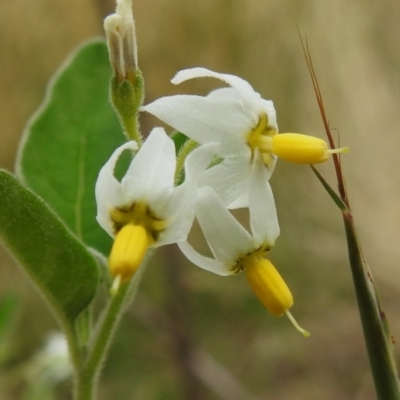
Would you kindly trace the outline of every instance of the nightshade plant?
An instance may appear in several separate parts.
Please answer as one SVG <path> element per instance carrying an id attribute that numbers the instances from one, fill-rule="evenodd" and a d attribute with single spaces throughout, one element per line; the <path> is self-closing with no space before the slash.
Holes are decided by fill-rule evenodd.
<path id="1" fill-rule="evenodd" d="M 300 332 L 309 335 L 294 319 L 289 311 L 293 304 L 293 297 L 286 283 L 266 256 L 273 247 L 280 231 L 272 190 L 269 183 L 277 158 L 303 164 L 314 164 L 327 161 L 332 154 L 338 174 L 340 193 L 339 197 L 314 167 L 315 172 L 344 215 L 351 259 L 363 323 L 379 399 L 399 399 L 396 372 L 386 332 L 381 321 L 375 290 L 371 291 L 360 249 L 354 231 L 350 209 L 344 188 L 338 153 L 346 152 L 347 148 L 336 149 L 330 136 L 330 147 L 321 139 L 295 133 L 279 133 L 273 101 L 263 99 L 247 82 L 236 76 L 195 68 L 179 72 L 172 82 L 176 84 L 192 78 L 207 77 L 220 79 L 231 87 L 215 90 L 205 97 L 189 95 L 165 97 L 143 106 L 144 81 L 138 66 L 135 30 L 130 0 L 117 0 L 117 12 L 104 20 L 107 42 L 96 40 L 82 45 L 66 63 L 51 82 L 44 104 L 32 118 L 23 137 L 18 156 L 15 175 L 0 170 L 0 234 L 5 244 L 39 289 L 55 314 L 68 344 L 70 362 L 74 376 L 74 400 L 95 400 L 98 379 L 120 318 L 133 299 L 144 270 L 156 248 L 167 244 L 176 243 L 189 260 L 200 267 L 220 275 L 231 275 L 244 271 L 251 288 L 267 309 L 276 316 L 286 314 Z M 144 140 L 137 118 L 141 111 L 152 113 L 180 132 L 169 137 L 163 128 L 154 127 Z M 197 252 L 187 240 L 194 218 L 198 220 L 213 256 L 207 257 Z M 93 314 L 93 301 L 101 283 L 107 287 L 107 304 L 99 317 Z M 234 218 L 228 208 L 249 207 L 251 234 Z M 130 157 L 121 176 L 116 173 L 126 151 Z M 108 86 L 111 61 L 112 77 Z"/>

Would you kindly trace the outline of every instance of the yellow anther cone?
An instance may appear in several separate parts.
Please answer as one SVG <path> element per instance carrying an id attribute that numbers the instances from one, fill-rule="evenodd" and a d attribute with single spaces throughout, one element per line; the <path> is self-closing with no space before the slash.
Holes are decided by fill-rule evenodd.
<path id="1" fill-rule="evenodd" d="M 284 314 L 286 314 L 290 321 L 301 334 L 306 337 L 310 336 L 310 333 L 303 329 L 297 322 L 289 311 L 289 309 L 293 304 L 293 296 L 285 282 L 271 262 L 264 258 L 249 257 L 245 262 L 245 266 L 246 276 L 249 283 L 254 292 L 270 313 L 279 317 Z"/>
<path id="2" fill-rule="evenodd" d="M 245 271 L 248 282 L 257 296 L 266 308 L 275 316 L 279 316 L 285 313 L 293 304 L 293 297 L 287 285 L 277 270 L 269 260 L 262 258 L 257 260 L 252 260 L 246 264 Z"/>
<path id="3" fill-rule="evenodd" d="M 121 282 L 128 280 L 136 271 L 140 265 L 150 244 L 150 240 L 147 231 L 140 225 L 128 224 L 123 226 L 116 236 L 114 242 L 109 259 L 109 267 L 111 274 L 115 277 L 120 276 Z"/>
<path id="4" fill-rule="evenodd" d="M 315 164 L 327 161 L 331 152 L 328 148 L 327 144 L 324 140 L 311 136 L 294 133 L 284 133 L 274 136 L 272 139 L 272 153 L 287 161 L 303 164 Z"/>
<path id="5" fill-rule="evenodd" d="M 301 328 L 289 311 L 293 304 L 293 297 L 287 285 L 279 273 L 270 261 L 264 258 L 258 259 L 255 257 L 250 257 L 245 262 L 245 271 L 248 282 L 259 299 L 263 304 L 273 315 L 278 316 L 286 314 L 296 329 L 306 337 L 310 336 L 309 332 Z"/>

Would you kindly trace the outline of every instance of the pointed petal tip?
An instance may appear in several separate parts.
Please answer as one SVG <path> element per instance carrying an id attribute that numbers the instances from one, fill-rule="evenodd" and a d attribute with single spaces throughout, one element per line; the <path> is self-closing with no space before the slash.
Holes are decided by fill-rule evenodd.
<path id="1" fill-rule="evenodd" d="M 176 74 L 171 80 L 171 84 L 172 82 L 175 86 L 185 81 L 196 78 L 205 77 L 211 77 L 213 76 L 213 72 L 205 68 L 199 67 L 193 67 L 195 68 L 185 69 L 180 71 L 176 73 Z"/>

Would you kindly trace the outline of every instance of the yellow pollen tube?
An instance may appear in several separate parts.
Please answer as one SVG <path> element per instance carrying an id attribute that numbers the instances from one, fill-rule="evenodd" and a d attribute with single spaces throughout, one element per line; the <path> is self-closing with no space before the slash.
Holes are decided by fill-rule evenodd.
<path id="1" fill-rule="evenodd" d="M 136 272 L 142 261 L 150 244 L 150 240 L 146 230 L 141 225 L 125 224 L 117 234 L 115 238 L 109 259 L 109 270 L 114 277 L 120 277 L 117 279 L 123 283 L 130 279 L 132 275 Z"/>
<path id="2" fill-rule="evenodd" d="M 324 162 L 328 160 L 330 154 L 335 153 L 344 153 L 350 150 L 346 147 L 338 149 L 328 149 L 327 143 L 323 140 L 315 137 L 296 133 L 284 133 L 276 135 L 272 138 L 272 148 L 271 152 L 284 160 L 301 164 L 315 164 Z"/>
<path id="3" fill-rule="evenodd" d="M 288 310 L 293 304 L 293 297 L 287 285 L 279 273 L 270 261 L 263 258 L 259 259 L 252 257 L 245 262 L 245 271 L 247 279 L 251 287 L 261 302 L 273 315 L 278 316 L 286 314 L 297 330 L 307 337 L 309 333 L 300 327 Z"/>

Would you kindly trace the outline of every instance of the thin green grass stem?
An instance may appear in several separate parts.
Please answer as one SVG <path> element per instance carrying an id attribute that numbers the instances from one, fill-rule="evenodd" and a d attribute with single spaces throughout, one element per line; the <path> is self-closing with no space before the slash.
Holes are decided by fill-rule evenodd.
<path id="1" fill-rule="evenodd" d="M 357 238 L 351 213 L 343 212 L 344 223 L 345 227 L 351 268 L 364 335 L 372 371 L 376 391 L 379 400 L 400 400 L 400 394 L 398 376 L 396 364 L 392 349 L 387 322 L 384 314 L 380 307 L 379 301 L 371 273 L 363 256 L 361 248 Z"/>

